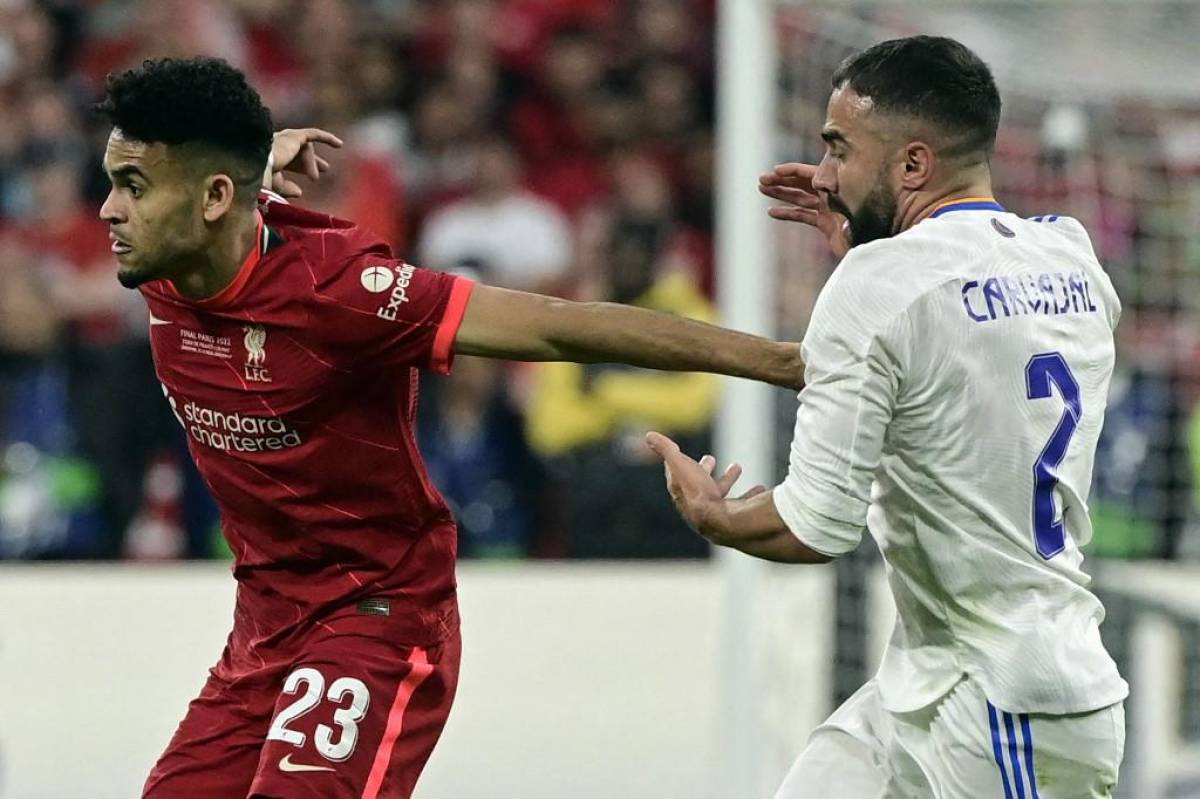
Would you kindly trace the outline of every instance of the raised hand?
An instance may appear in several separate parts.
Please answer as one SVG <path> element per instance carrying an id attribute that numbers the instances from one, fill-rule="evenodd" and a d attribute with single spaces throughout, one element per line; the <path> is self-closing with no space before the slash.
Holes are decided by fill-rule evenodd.
<path id="1" fill-rule="evenodd" d="M 762 194 L 786 204 L 769 208 L 769 215 L 776 219 L 799 222 L 813 226 L 824 234 L 837 258 L 842 257 L 850 248 L 848 225 L 845 217 L 829 208 L 821 194 L 813 188 L 812 179 L 816 172 L 817 166 L 795 162 L 777 165 L 759 178 L 759 189 Z"/>
<path id="2" fill-rule="evenodd" d="M 272 190 L 286 198 L 296 198 L 302 196 L 303 191 L 299 184 L 283 175 L 284 171 L 306 175 L 311 181 L 319 180 L 321 173 L 329 170 L 330 163 L 316 153 L 315 144 L 322 144 L 337 148 L 343 146 L 343 141 L 332 133 L 315 128 L 281 130 L 274 134 L 271 153 L 274 173 L 270 176 Z"/>

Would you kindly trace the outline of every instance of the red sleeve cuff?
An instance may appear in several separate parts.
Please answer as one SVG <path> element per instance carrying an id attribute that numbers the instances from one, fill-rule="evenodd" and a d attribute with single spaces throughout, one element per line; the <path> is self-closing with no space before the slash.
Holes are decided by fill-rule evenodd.
<path id="1" fill-rule="evenodd" d="M 465 314 L 474 281 L 460 277 L 455 277 L 446 308 L 436 333 L 433 345 L 430 368 L 441 375 L 449 374 L 453 361 L 453 343 Z"/>

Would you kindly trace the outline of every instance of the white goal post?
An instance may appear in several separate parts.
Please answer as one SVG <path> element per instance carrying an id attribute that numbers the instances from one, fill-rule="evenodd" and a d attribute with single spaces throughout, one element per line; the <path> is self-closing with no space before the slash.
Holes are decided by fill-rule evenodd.
<path id="1" fill-rule="evenodd" d="M 772 42 L 772 3 L 767 0 L 721 0 L 717 26 L 717 131 L 716 228 L 718 304 L 723 325 L 768 336 L 774 335 L 773 296 L 776 270 L 765 200 L 757 191 L 757 177 L 773 157 L 774 119 L 771 111 L 776 100 L 776 59 Z M 763 696 L 762 669 L 756 662 L 752 628 L 765 564 L 727 549 L 718 555 L 725 576 L 722 605 L 717 745 L 718 769 L 713 798 L 759 795 L 756 743 L 764 740 L 757 705 Z M 721 464 L 738 461 L 745 470 L 744 484 L 771 484 L 775 468 L 772 455 L 774 429 L 771 392 L 767 387 L 741 380 L 728 380 L 716 428 L 715 445 Z"/>

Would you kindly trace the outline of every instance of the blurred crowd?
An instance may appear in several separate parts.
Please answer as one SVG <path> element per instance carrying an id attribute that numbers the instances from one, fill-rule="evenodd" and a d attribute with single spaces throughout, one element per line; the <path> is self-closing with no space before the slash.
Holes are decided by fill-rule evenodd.
<path id="1" fill-rule="evenodd" d="M 218 521 L 152 371 L 142 300 L 116 283 L 106 228 L 95 215 L 108 187 L 99 165 L 107 132 L 89 113 L 109 74 L 150 57 L 216 54 L 244 70 L 272 109 L 277 127 L 322 126 L 345 138 L 346 148 L 329 156 L 335 167 L 300 202 L 366 225 L 414 264 L 468 274 L 491 284 L 587 299 L 627 302 L 702 319 L 713 319 L 713 0 L 0 0 L 0 558 L 167 558 L 223 556 Z M 662 374 L 620 367 L 556 364 L 531 368 L 461 357 L 452 376 L 424 380 L 418 436 L 433 478 L 460 520 L 462 553 L 479 557 L 704 557 L 709 549 L 676 518 L 641 433 L 651 427 L 671 434 L 691 452 L 707 451 L 719 384 L 707 376 Z M 1073 112 L 1017 102 L 1017 118 L 1039 122 L 1005 132 L 998 190 L 1020 212 L 1076 213 L 1093 229 L 1135 321 L 1122 327 L 1122 367 L 1097 468 L 1096 514 L 1107 517 L 1111 552 L 1174 555 L 1193 514 L 1192 463 L 1200 443 L 1200 374 L 1192 289 L 1200 255 L 1196 226 L 1160 235 L 1164 220 L 1200 203 L 1199 172 L 1147 175 L 1121 152 L 1072 140 Z M 799 11 L 799 25 L 780 25 L 782 54 L 818 77 L 809 94 L 782 75 L 798 141 L 782 158 L 819 158 L 812 120 L 820 120 L 832 65 L 808 57 L 817 39 Z M 798 231 L 780 230 L 782 249 L 803 262 L 785 268 L 778 312 L 786 335 L 800 336 L 814 295 L 831 266 Z M 1148 204 L 1134 200 L 1155 179 L 1172 190 Z M 1105 124 L 1153 126 L 1132 108 Z M 795 400 L 788 396 L 778 437 L 786 445 Z"/>
<path id="2" fill-rule="evenodd" d="M 146 343 L 147 322 L 140 298 L 116 284 L 106 228 L 95 214 L 108 188 L 99 165 L 107 132 L 89 113 L 109 73 L 159 56 L 217 55 L 244 70 L 272 110 L 277 127 L 321 125 L 347 141 L 320 185 L 307 187 L 302 203 L 357 221 L 388 241 L 398 255 L 428 268 L 460 271 L 492 284 L 587 299 L 617 300 L 709 320 L 712 308 L 712 0 L 143 0 L 98 2 L 0 2 L 0 558 L 164 558 L 217 556 L 223 551 L 214 510 L 186 455 L 183 437 L 157 387 Z M 704 557 L 708 548 L 677 521 L 639 433 L 651 425 L 705 448 L 718 386 L 712 378 L 600 366 L 556 365 L 532 369 L 461 357 L 451 378 L 425 380 L 419 420 L 421 445 L 435 481 L 461 520 L 463 554 L 486 557 Z"/>

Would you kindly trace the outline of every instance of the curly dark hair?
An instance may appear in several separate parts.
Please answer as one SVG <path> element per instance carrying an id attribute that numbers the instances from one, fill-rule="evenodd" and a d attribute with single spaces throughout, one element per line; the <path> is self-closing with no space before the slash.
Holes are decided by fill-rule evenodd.
<path id="1" fill-rule="evenodd" d="M 973 51 L 953 39 L 930 36 L 913 36 L 879 43 L 846 59 L 835 72 L 831 83 L 835 89 L 847 86 L 861 96 L 871 98 L 876 108 L 883 111 L 909 115 L 931 122 L 960 139 L 955 151 L 988 158 L 994 147 L 1001 111 L 1001 98 L 989 68 Z"/>
<path id="2" fill-rule="evenodd" d="M 220 58 L 197 57 L 186 59 L 168 58 L 144 61 L 141 66 L 107 77 L 106 96 L 94 109 L 129 138 L 149 143 L 160 142 L 169 145 L 197 144 L 235 157 L 247 166 L 261 171 L 265 165 L 272 145 L 273 125 L 270 113 L 243 73 Z"/>

